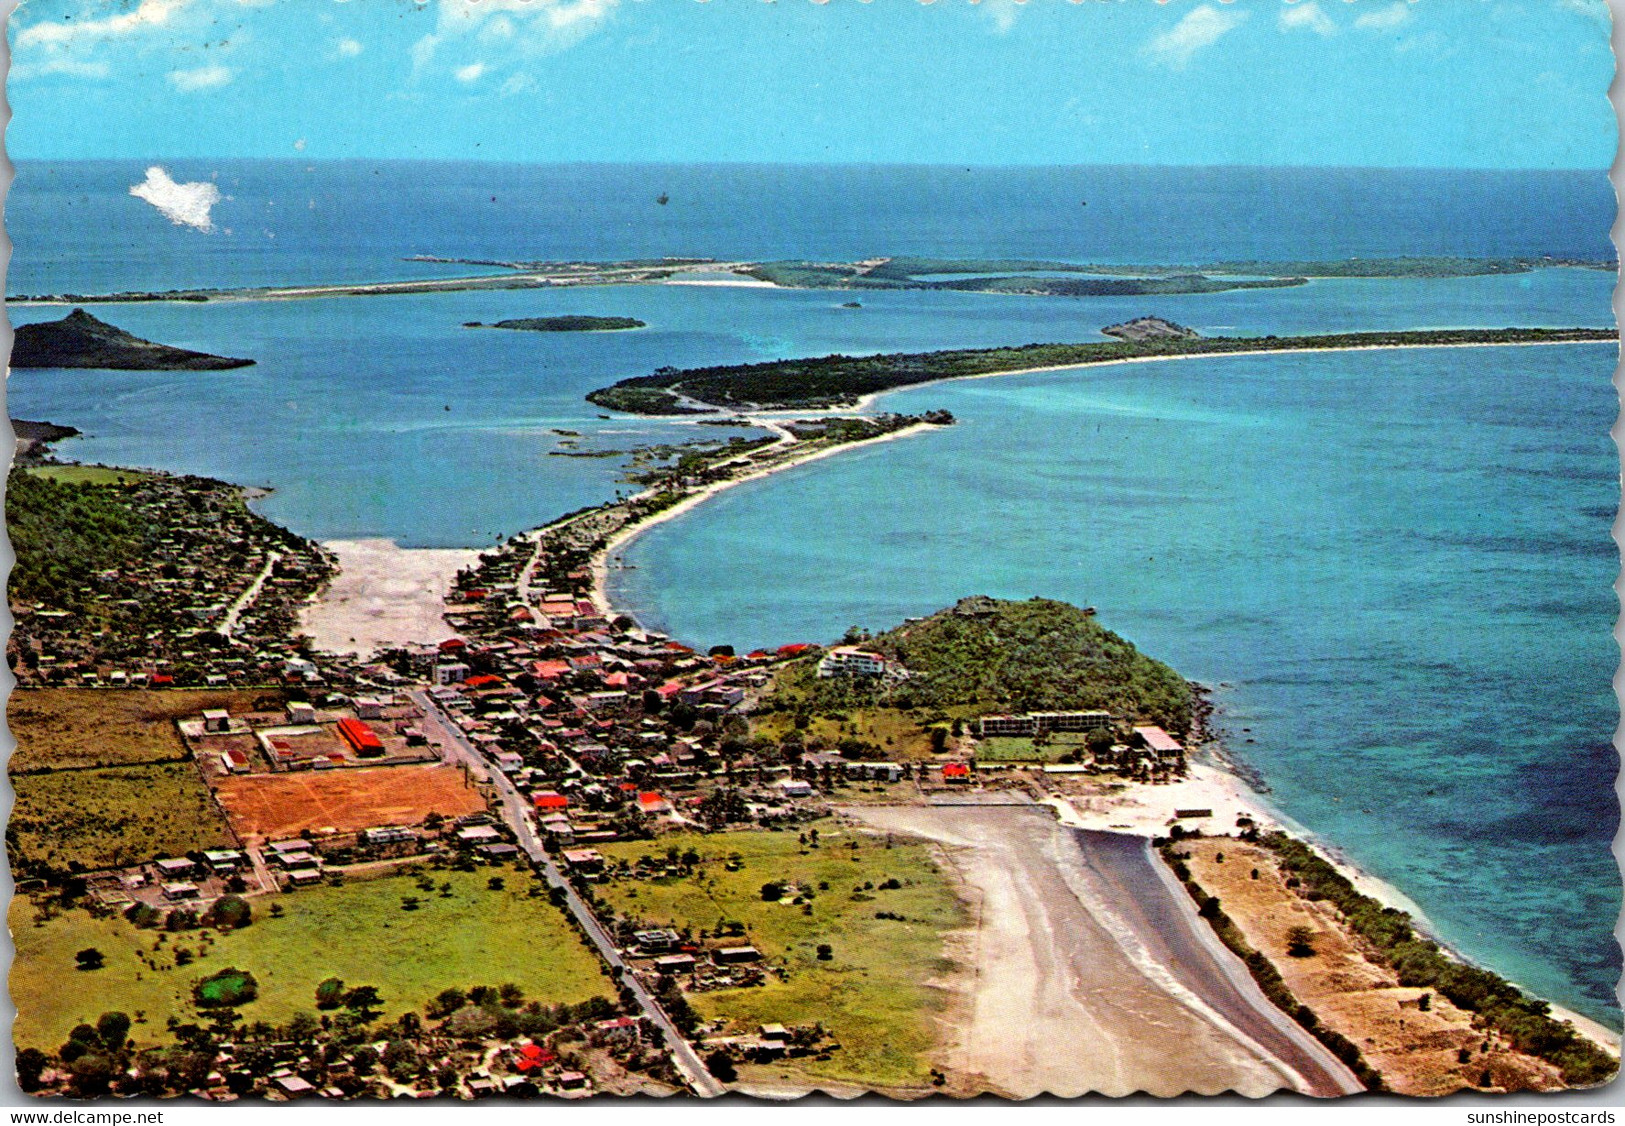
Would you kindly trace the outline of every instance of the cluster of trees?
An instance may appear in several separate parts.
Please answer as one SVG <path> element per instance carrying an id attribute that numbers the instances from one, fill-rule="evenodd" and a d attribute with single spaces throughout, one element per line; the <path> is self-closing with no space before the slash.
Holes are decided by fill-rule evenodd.
<path id="1" fill-rule="evenodd" d="M 114 1077 L 126 1067 L 129 1059 L 129 1033 L 132 1020 L 121 1011 L 102 1013 L 95 1025 L 81 1024 L 71 1030 L 55 1061 L 47 1054 L 36 1048 L 23 1048 L 17 1052 L 15 1064 L 19 1087 L 30 1094 L 41 1089 L 44 1069 L 58 1062 L 69 1072 L 72 1092 L 80 1097 L 95 1097 L 107 1093 Z"/>
<path id="2" fill-rule="evenodd" d="M 150 532 L 147 522 L 124 501 L 116 490 L 94 485 L 65 484 L 15 468 L 9 474 L 6 495 L 7 526 L 17 559 L 9 579 L 11 599 L 15 602 L 42 601 L 59 609 L 77 610 L 83 605 L 80 587 L 92 586 L 95 573 L 120 566 L 141 554 Z"/>
<path id="3" fill-rule="evenodd" d="M 1384 905 L 1358 891 L 1344 875 L 1302 842 L 1280 833 L 1262 835 L 1259 842 L 1275 852 L 1284 870 L 1297 877 L 1309 898 L 1328 900 L 1337 907 L 1352 928 L 1374 945 L 1388 960 L 1405 986 L 1432 988 L 1459 1007 L 1479 1014 L 1489 1026 L 1506 1035 L 1518 1050 L 1549 1061 L 1561 1068 L 1566 1082 L 1579 1087 L 1605 1083 L 1618 1071 L 1617 1061 L 1568 1025 L 1551 1018 L 1548 1003 L 1528 996 L 1496 973 L 1460 962 L 1446 955 L 1437 944 L 1415 933 L 1409 914 Z"/>

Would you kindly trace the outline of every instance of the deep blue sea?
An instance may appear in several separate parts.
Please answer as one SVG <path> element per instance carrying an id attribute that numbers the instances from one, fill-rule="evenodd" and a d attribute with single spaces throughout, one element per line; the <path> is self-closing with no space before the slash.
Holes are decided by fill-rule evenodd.
<path id="1" fill-rule="evenodd" d="M 734 490 L 635 541 L 617 594 L 647 621 L 694 642 L 752 644 L 835 637 L 851 623 L 880 628 L 972 593 L 1054 596 L 1097 607 L 1104 623 L 1218 691 L 1234 753 L 1267 777 L 1280 810 L 1416 901 L 1446 940 L 1533 990 L 1617 1026 L 1619 877 L 1608 847 L 1617 826 L 1613 517 L 1619 498 L 1611 346 L 1561 346 L 1195 360 L 937 385 L 888 396 L 887 408 L 948 407 L 962 422 L 952 429 L 862 450 Z M 1100 326 L 1151 312 L 1211 333 L 1258 334 L 1407 327 L 1611 324 L 1611 273 L 1551 269 L 1499 278 L 1318 282 L 1301 288 L 1166 298 L 1039 299 L 951 293 L 867 293 L 854 311 L 835 293 L 662 286 L 245 303 L 103 306 L 96 313 L 146 338 L 259 360 L 252 369 L 209 374 L 20 371 L 8 382 L 12 415 L 80 426 L 66 456 L 205 473 L 276 489 L 262 510 L 314 538 L 388 536 L 410 546 L 479 545 L 614 494 L 617 462 L 548 456 L 573 429 L 589 449 L 695 437 L 692 426 L 599 416 L 584 392 L 657 366 L 1094 338 Z M 889 253 L 1147 263 L 1415 254 L 1609 256 L 1614 197 L 1605 175 L 1306 170 L 671 167 L 160 161 L 177 180 L 218 179 L 214 233 L 174 226 L 126 192 L 145 172 L 141 162 L 22 164 L 7 206 L 12 293 L 389 279 L 445 273 L 406 255 L 556 259 L 661 256 L 851 259 Z M 470 331 L 461 322 L 567 312 L 637 316 L 649 329 L 583 336 Z M 55 318 L 60 309 L 12 307 L 14 323 Z"/>

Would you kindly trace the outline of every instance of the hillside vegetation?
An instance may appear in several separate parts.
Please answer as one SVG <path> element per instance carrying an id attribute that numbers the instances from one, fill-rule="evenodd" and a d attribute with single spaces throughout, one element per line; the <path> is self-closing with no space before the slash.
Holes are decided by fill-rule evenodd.
<path id="1" fill-rule="evenodd" d="M 764 709 L 813 716 L 884 708 L 959 718 L 1007 711 L 1108 709 L 1122 719 L 1154 723 L 1182 736 L 1190 729 L 1194 699 L 1193 686 L 1168 666 L 1141 653 L 1132 643 L 1101 626 L 1091 614 L 1064 602 L 1040 598 L 1019 602 L 976 597 L 963 599 L 953 607 L 866 640 L 864 645 L 904 664 L 912 675 L 905 680 L 816 679 L 810 661 L 786 669 Z"/>
<path id="2" fill-rule="evenodd" d="M 10 579 L 10 596 L 13 603 L 45 600 L 71 609 L 78 602 L 76 591 L 90 583 L 95 574 L 133 559 L 144 550 L 149 529 L 146 521 L 129 507 L 115 491 L 89 486 L 65 484 L 15 469 L 9 474 L 6 501 L 6 521 L 16 560 Z"/>

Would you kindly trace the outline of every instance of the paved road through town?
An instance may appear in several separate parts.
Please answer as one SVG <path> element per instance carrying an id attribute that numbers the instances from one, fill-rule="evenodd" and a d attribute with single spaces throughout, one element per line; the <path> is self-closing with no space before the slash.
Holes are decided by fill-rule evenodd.
<path id="1" fill-rule="evenodd" d="M 629 988 L 647 1019 L 662 1031 L 675 1063 L 697 1094 L 708 1098 L 722 1095 L 726 1089 L 709 1071 L 691 1046 L 635 974 L 620 974 L 625 964 L 614 942 L 544 848 L 531 825 L 525 798 L 505 775 L 489 767 L 458 726 L 438 706 L 426 692 L 414 691 L 409 694 L 424 714 L 424 721 L 451 760 L 465 763 L 475 776 L 492 785 L 500 801 L 503 818 L 515 835 L 520 848 L 541 868 L 550 887 L 563 890 L 567 906 L 616 977 Z"/>

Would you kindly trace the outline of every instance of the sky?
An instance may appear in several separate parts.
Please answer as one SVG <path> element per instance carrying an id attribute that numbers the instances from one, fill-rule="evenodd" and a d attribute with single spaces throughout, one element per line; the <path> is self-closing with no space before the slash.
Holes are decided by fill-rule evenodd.
<path id="1" fill-rule="evenodd" d="M 485 159 L 532 162 L 880 162 L 944 164 L 1221 164 L 1606 169 L 1613 161 L 1617 125 L 1606 95 L 1613 73 L 1607 0 L 839 0 L 23 0 L 7 26 L 12 52 L 8 149 L 15 159 L 241 157 Z"/>

